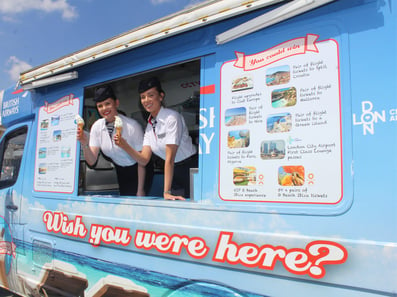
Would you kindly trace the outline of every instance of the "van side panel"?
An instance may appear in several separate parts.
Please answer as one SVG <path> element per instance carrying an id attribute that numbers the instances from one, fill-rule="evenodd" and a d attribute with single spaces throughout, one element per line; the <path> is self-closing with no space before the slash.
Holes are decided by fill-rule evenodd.
<path id="1" fill-rule="evenodd" d="M 1 144 L 3 164 L 7 158 L 4 147 L 12 134 L 24 127 L 27 131 L 19 175 L 11 186 L 0 179 L 1 214 L 4 246 L 0 266 L 0 285 L 24 296 L 59 296 L 60 292 L 74 296 L 144 296 L 392 296 L 397 293 L 397 203 L 395 186 L 397 111 L 396 5 L 394 1 L 355 0 L 336 1 L 221 45 L 216 44 L 216 35 L 268 12 L 272 7 L 243 14 L 78 67 L 79 79 L 36 89 L 28 94 L 32 106 L 8 122 Z M 169 104 L 191 120 L 199 151 L 199 165 L 191 174 L 191 198 L 187 201 L 165 201 L 155 193 L 161 192 L 161 172 L 149 197 L 124 197 L 111 194 L 81 192 L 83 160 L 75 134 L 74 113 L 93 115 L 96 111 L 91 92 L 97 86 L 109 83 L 115 86 L 127 115 L 138 119 L 141 111 L 136 85 L 140 78 L 154 74 L 162 76 Z M 3 102 L 12 102 L 14 90 L 4 94 Z"/>

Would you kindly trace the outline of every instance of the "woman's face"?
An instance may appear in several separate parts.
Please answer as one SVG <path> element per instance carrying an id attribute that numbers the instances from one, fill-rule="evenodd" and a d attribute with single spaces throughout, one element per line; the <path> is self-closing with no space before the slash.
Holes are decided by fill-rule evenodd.
<path id="1" fill-rule="evenodd" d="M 161 103 L 164 97 L 164 93 L 159 93 L 157 89 L 154 87 L 152 88 L 147 90 L 147 91 L 140 93 L 140 95 L 141 103 L 146 111 L 150 113 L 153 117 L 157 116 L 158 113 L 161 107 Z"/>
<path id="2" fill-rule="evenodd" d="M 106 100 L 96 103 L 97 108 L 100 115 L 102 117 L 108 122 L 113 122 L 115 119 L 116 114 L 117 116 L 117 109 L 119 105 L 119 103 L 118 99 L 115 100 L 111 98 L 106 99 Z"/>

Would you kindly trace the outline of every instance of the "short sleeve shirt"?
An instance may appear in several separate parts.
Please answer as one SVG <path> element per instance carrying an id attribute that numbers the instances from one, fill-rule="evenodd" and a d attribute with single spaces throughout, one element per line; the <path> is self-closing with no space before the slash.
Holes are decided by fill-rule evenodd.
<path id="1" fill-rule="evenodd" d="M 150 146 L 153 153 L 165 160 L 166 156 L 166 144 L 173 144 L 178 145 L 178 148 L 175 159 L 176 163 L 186 159 L 197 153 L 197 149 L 193 144 L 183 117 L 177 112 L 171 109 L 161 107 L 160 111 L 155 119 L 156 122 L 154 130 L 151 123 L 148 123 L 145 132 L 143 146 Z"/>
<path id="2" fill-rule="evenodd" d="M 121 148 L 114 143 L 113 136 L 114 135 L 110 136 L 106 126 L 105 119 L 102 118 L 96 121 L 91 128 L 89 145 L 95 147 L 99 147 L 105 155 L 113 160 L 113 162 L 120 166 L 130 166 L 136 164 L 136 161 L 130 156 Z M 133 148 L 138 151 L 142 151 L 143 135 L 143 131 L 141 126 L 136 120 L 123 116 L 124 115 L 119 115 L 123 123 L 122 136 L 127 142 Z M 113 135 L 115 132 L 113 130 Z"/>

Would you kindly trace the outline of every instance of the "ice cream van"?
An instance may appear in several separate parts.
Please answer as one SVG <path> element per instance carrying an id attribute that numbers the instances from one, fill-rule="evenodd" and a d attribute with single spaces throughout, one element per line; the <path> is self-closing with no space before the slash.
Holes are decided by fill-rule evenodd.
<path id="1" fill-rule="evenodd" d="M 22 296 L 142 296 L 149 297 L 238 296 L 397 296 L 397 8 L 395 0 L 293 0 L 221 0 L 208 1 L 22 73 L 17 86 L 3 91 L 1 118 L 5 130 L 0 143 L 1 172 L 0 177 L 0 285 Z M 113 163 L 103 155 L 94 167 L 86 165 L 77 134 L 76 114 L 84 119 L 84 129 L 89 132 L 98 115 L 93 97 L 96 87 L 111 85 L 120 101 L 119 110 L 146 127 L 148 115 L 143 111 L 137 89 L 139 80 L 155 75 L 164 86 L 166 105 L 182 114 L 199 153 L 198 167 L 190 169 L 190 198 L 184 201 L 169 201 L 162 198 L 163 170 L 155 164 L 153 185 L 145 197 L 120 196 Z"/>

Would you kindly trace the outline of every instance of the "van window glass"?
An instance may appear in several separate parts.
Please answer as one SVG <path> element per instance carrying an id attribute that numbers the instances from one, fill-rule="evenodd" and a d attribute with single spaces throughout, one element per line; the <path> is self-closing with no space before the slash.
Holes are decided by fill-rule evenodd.
<path id="1" fill-rule="evenodd" d="M 16 182 L 20 168 L 27 134 L 27 130 L 28 129 L 24 128 L 17 131 L 8 134 L 3 140 L 1 144 L 1 149 L 2 155 L 1 162 L 0 183 L 0 187 L 2 188 L 13 185 Z"/>

